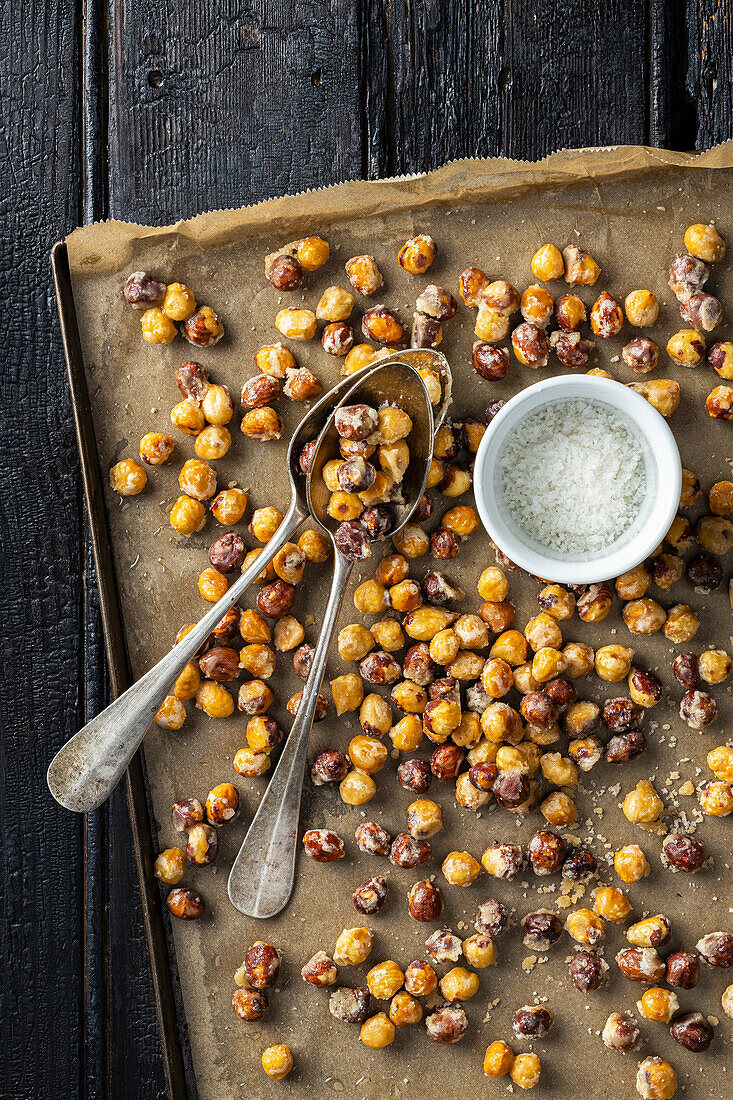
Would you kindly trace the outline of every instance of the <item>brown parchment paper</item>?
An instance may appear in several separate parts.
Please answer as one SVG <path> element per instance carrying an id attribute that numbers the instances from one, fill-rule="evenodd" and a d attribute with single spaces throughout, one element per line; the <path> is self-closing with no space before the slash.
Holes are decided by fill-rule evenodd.
<path id="1" fill-rule="evenodd" d="M 673 1042 L 665 1025 L 642 1021 L 643 1047 L 626 1058 L 604 1049 L 599 1034 L 609 1011 L 635 1008 L 643 988 L 622 978 L 612 958 L 625 942 L 622 928 L 608 925 L 603 947 L 611 976 L 604 990 L 584 996 L 568 980 L 569 936 L 528 963 L 517 922 L 526 911 L 545 906 L 564 914 L 560 878 L 538 879 L 529 872 L 511 884 L 484 875 L 463 891 L 444 882 L 439 867 L 448 851 L 464 848 L 478 857 L 493 838 L 525 842 L 544 821 L 538 813 L 523 821 L 490 805 L 477 815 L 456 805 L 451 784 L 434 782 L 430 794 L 443 806 L 444 830 L 433 839 L 434 859 L 415 873 L 358 852 L 353 833 L 360 820 L 379 820 L 394 834 L 403 830 L 410 796 L 395 783 L 395 759 L 379 775 L 375 800 L 360 809 L 343 806 L 335 789 L 305 787 L 302 827 L 333 826 L 346 841 L 347 859 L 330 866 L 300 858 L 295 893 L 284 913 L 266 924 L 244 919 L 226 898 L 227 872 L 266 783 L 237 778 L 231 760 L 245 740 L 242 716 L 212 722 L 188 704 L 189 718 L 180 734 L 151 729 L 144 751 L 161 847 L 181 843 L 169 820 L 172 800 L 189 795 L 202 799 L 215 783 L 233 779 L 241 792 L 242 814 L 222 831 L 220 858 L 212 868 L 187 869 L 184 882 L 201 890 L 211 907 L 207 918 L 195 924 L 172 923 L 199 1091 L 203 1098 L 329 1097 L 416 1100 L 494 1095 L 512 1088 L 508 1078 L 490 1082 L 481 1071 L 487 1043 L 502 1037 L 518 1052 L 529 1045 L 513 1039 L 510 1020 L 517 1007 L 541 997 L 555 1013 L 555 1027 L 534 1047 L 544 1062 L 539 1095 L 557 1099 L 633 1096 L 637 1060 L 653 1052 L 670 1058 L 686 1096 L 719 1100 L 730 1095 L 732 1022 L 721 1011 L 720 997 L 733 972 L 704 968 L 698 988 L 680 992 L 680 1005 L 720 1019 L 711 1051 L 693 1056 Z M 179 363 L 194 356 L 237 396 L 259 345 L 278 339 L 273 316 L 284 303 L 314 306 L 327 284 L 347 285 L 343 262 L 361 251 L 375 255 L 386 281 L 377 298 L 357 301 L 353 321 L 378 300 L 396 309 L 409 329 L 416 295 L 428 280 L 456 289 L 459 271 L 473 264 L 524 289 L 533 280 L 528 261 L 541 242 L 583 243 L 602 264 L 597 286 L 579 291 L 589 305 L 603 288 L 621 301 L 632 288 L 651 288 L 662 305 L 654 336 L 662 347 L 681 323 L 666 274 L 689 223 L 714 219 L 733 245 L 733 144 L 696 157 L 637 147 L 563 152 L 536 164 L 498 160 L 459 161 L 425 176 L 372 183 L 354 182 L 155 229 L 119 223 L 97 224 L 71 234 L 68 246 L 102 468 L 136 452 L 144 431 L 170 431 L 169 410 L 180 398 L 172 377 Z M 581 779 L 578 822 L 568 832 L 592 848 L 601 862 L 601 882 L 620 884 L 609 865 L 615 847 L 640 842 L 653 868 L 650 877 L 628 889 L 636 917 L 662 911 L 673 921 L 672 948 L 692 948 L 702 932 L 733 928 L 730 864 L 733 820 L 701 819 L 696 798 L 677 794 L 685 779 L 698 786 L 713 777 L 704 764 L 708 748 L 731 739 L 731 685 L 712 688 L 720 709 L 717 723 L 701 734 L 689 730 L 678 717 L 679 688 L 670 671 L 675 648 L 662 636 L 630 638 L 616 604 L 602 624 L 562 623 L 565 640 L 633 644 L 638 663 L 659 673 L 665 698 L 644 720 L 650 749 L 625 767 L 601 764 Z M 435 1046 L 421 1025 L 402 1031 L 388 1049 L 374 1053 L 359 1043 L 358 1028 L 339 1023 L 328 1013 L 328 992 L 304 984 L 299 969 L 316 949 L 331 951 L 340 929 L 366 923 L 351 906 L 352 889 L 375 873 L 387 876 L 389 899 L 373 919 L 374 947 L 367 967 L 341 970 L 342 984 L 363 984 L 368 966 L 390 957 L 403 965 L 425 955 L 424 941 L 436 926 L 418 924 L 407 915 L 406 896 L 412 881 L 434 874 L 446 899 L 442 923 L 466 937 L 482 899 L 496 895 L 512 910 L 515 925 L 498 941 L 498 965 L 480 972 L 480 992 L 466 1005 L 471 1031 L 457 1048 Z M 209 545 L 222 531 L 213 523 L 188 541 L 175 536 L 167 521 L 183 459 L 193 456 L 193 440 L 174 431 L 177 452 L 167 465 L 150 470 L 145 494 L 124 502 L 109 492 L 108 507 L 129 652 L 136 676 L 167 651 L 179 626 L 205 610 L 195 584 Z M 126 307 L 120 290 L 128 273 L 142 267 L 166 281 L 183 280 L 222 316 L 227 336 L 215 349 L 196 351 L 180 339 L 164 349 L 140 342 L 139 315 Z M 693 371 L 673 365 L 664 353 L 655 376 L 679 379 L 683 399 L 672 420 L 685 466 L 699 474 L 705 492 L 692 517 L 705 511 L 706 492 L 716 479 L 731 476 L 731 424 L 709 419 L 703 399 L 719 380 L 706 364 Z M 622 797 L 642 777 L 652 777 L 669 810 L 668 826 L 699 827 L 713 861 L 695 876 L 673 875 L 660 864 L 661 837 L 628 824 L 619 810 Z M 288 436 L 304 411 L 283 397 L 284 436 L 276 445 L 246 441 L 233 421 L 233 449 L 217 466 L 220 487 L 236 482 L 250 493 L 247 521 L 254 507 L 288 501 L 284 462 Z M 462 302 L 441 343 L 454 371 L 454 413 L 481 415 L 489 399 L 507 398 L 539 376 L 513 359 L 508 378 L 493 384 L 480 380 L 470 366 L 475 315 Z M 250 943 L 259 937 L 273 942 L 284 963 L 265 1018 L 249 1025 L 235 1018 L 231 1005 L 233 974 Z M 331 260 L 293 295 L 280 295 L 263 278 L 263 256 L 278 245 L 314 232 L 331 241 Z M 722 588 L 708 598 L 695 595 L 686 580 L 669 592 L 651 591 L 665 607 L 689 601 L 700 616 L 701 628 L 689 648 L 730 647 L 729 558 Z M 484 532 L 475 533 L 445 568 L 468 592 L 462 608 L 477 611 L 476 579 L 494 556 Z M 309 567 L 295 608 L 313 642 L 330 579 L 330 565 Z M 395 261 L 400 244 L 415 232 L 431 232 L 440 250 L 428 277 L 409 277 Z M 277 1040 L 290 1044 L 296 1065 L 285 1083 L 269 1081 L 260 1068 L 261 1051 Z M 359 727 L 356 713 L 315 726 L 311 749 L 346 746 Z M 709 279 L 726 312 L 715 339 L 732 337 L 733 259 L 730 254 Z M 627 324 L 619 338 L 600 342 L 592 358 L 623 382 L 635 381 L 619 357 L 631 333 Z M 292 348 L 329 388 L 341 367 L 315 340 Z M 285 725 L 288 695 L 300 688 L 288 655 L 279 655 L 272 714 Z M 509 587 L 520 627 L 536 612 L 537 581 L 513 572 Z M 607 686 L 592 674 L 578 684 L 582 696 L 599 699 L 625 693 L 625 684 Z M 347 594 L 341 624 L 361 620 Z M 436 497 L 432 524 L 455 502 Z M 418 579 L 434 564 L 427 555 L 412 564 Z M 327 676 L 344 671 L 335 653 Z M 354 585 L 372 571 L 369 563 L 354 575 Z M 540 375 L 559 371 L 554 358 Z"/>

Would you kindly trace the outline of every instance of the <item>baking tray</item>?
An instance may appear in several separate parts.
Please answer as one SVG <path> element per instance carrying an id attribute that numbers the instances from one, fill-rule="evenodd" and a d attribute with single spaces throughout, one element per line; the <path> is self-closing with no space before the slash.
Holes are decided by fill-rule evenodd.
<path id="1" fill-rule="evenodd" d="M 612 293 L 650 284 L 664 302 L 659 334 L 666 339 L 675 306 L 664 286 L 670 250 L 681 247 L 682 230 L 689 221 L 717 216 L 728 236 L 733 225 L 729 147 L 695 159 L 650 149 L 575 151 L 532 165 L 503 161 L 462 161 L 419 179 L 356 183 L 274 201 L 238 212 L 209 213 L 194 221 L 158 230 L 120 224 L 87 227 L 70 240 L 89 388 L 84 390 L 78 327 L 74 383 L 89 420 L 79 439 L 85 465 L 95 470 L 90 512 L 109 565 L 106 574 L 117 618 L 109 621 L 115 646 L 123 651 L 120 610 L 124 609 L 135 674 L 166 649 L 167 636 L 150 640 L 150 620 L 160 606 L 134 613 L 134 597 L 151 592 L 162 604 L 176 587 L 178 624 L 196 615 L 195 573 L 211 531 L 175 546 L 163 522 L 164 565 L 156 571 L 154 586 L 134 571 L 136 546 L 153 567 L 157 551 L 142 546 L 143 526 L 127 535 L 124 515 L 140 525 L 133 511 L 111 515 L 122 598 L 116 590 L 103 485 L 91 425 L 95 413 L 105 466 L 152 426 L 151 410 L 166 422 L 151 380 L 131 399 L 126 376 L 133 376 L 139 359 L 165 371 L 165 394 L 171 396 L 169 368 L 187 356 L 185 345 L 141 350 L 134 326 L 120 304 L 120 273 L 148 265 L 201 287 L 230 323 L 231 340 L 202 359 L 233 391 L 244 353 L 271 337 L 276 294 L 262 285 L 262 257 L 273 245 L 318 230 L 341 244 L 341 263 L 318 275 L 310 289 L 314 302 L 326 282 L 341 282 L 338 273 L 346 255 L 373 250 L 391 280 L 383 299 L 408 321 L 417 283 L 395 269 L 396 245 L 416 231 L 434 231 L 440 251 L 433 278 L 452 286 L 459 270 L 476 262 L 497 275 L 530 282 L 528 241 L 579 239 L 602 259 Z M 342 903 L 359 880 L 387 869 L 361 861 L 357 873 L 350 858 L 327 870 L 300 861 L 296 897 L 286 912 L 268 924 L 235 919 L 226 907 L 225 872 L 242 836 L 243 820 L 223 831 L 221 863 L 196 875 L 192 885 L 213 896 L 219 937 L 214 948 L 202 926 L 174 926 L 194 1061 L 202 1097 L 243 1096 L 263 1100 L 282 1094 L 283 1085 L 263 1079 L 257 1053 L 268 1043 L 282 1039 L 293 1045 L 297 1066 L 286 1084 L 293 1097 L 327 1096 L 333 1091 L 354 1099 L 461 1097 L 489 1086 L 480 1071 L 480 1053 L 490 1039 L 508 1036 L 510 1009 L 546 991 L 569 1002 L 575 995 L 566 983 L 559 987 L 541 958 L 526 970 L 516 934 L 512 945 L 500 940 L 501 968 L 483 977 L 481 994 L 468 1007 L 472 1031 L 455 1053 L 428 1044 L 425 1035 L 414 1035 L 379 1054 L 362 1049 L 353 1030 L 336 1027 L 325 1007 L 328 995 L 307 989 L 297 972 L 311 950 L 330 949 L 341 927 L 360 922 Z M 171 775 L 181 785 L 202 774 L 212 781 L 234 777 L 193 734 L 164 739 L 156 729 L 148 736 L 152 786 L 162 843 L 175 842 L 165 824 Z M 239 1024 L 229 1005 L 231 977 L 248 941 L 268 937 L 285 952 L 281 985 L 261 1026 Z M 704 446 L 704 434 L 725 444 L 727 425 L 710 425 L 700 404 L 715 379 L 707 369 L 669 372 L 685 383 L 683 401 L 672 427 L 685 428 L 684 462 L 706 479 L 729 476 L 729 454 L 719 445 Z M 587 1060 L 602 1093 L 576 1077 L 569 1091 L 563 1069 L 569 1064 L 567 1023 L 556 1027 L 541 1048 L 545 1068 L 542 1097 L 569 1100 L 585 1084 L 584 1100 L 605 1094 L 607 1062 L 589 1023 L 578 1037 L 576 1056 Z M 513 364 L 509 379 L 495 386 L 478 383 L 470 368 L 473 315 L 446 325 L 445 349 L 458 376 L 456 414 L 478 410 L 491 397 L 508 397 L 517 385 L 526 385 L 538 376 Z M 683 762 L 690 745 L 700 757 L 699 735 L 690 736 L 666 702 L 662 713 L 651 712 L 655 728 L 650 754 L 612 776 L 626 789 L 653 769 L 673 798 L 677 781 L 669 774 L 671 738 L 678 746 L 674 759 L 686 779 L 690 766 Z M 705 833 L 718 870 L 678 884 L 683 911 L 672 916 L 685 945 L 699 928 L 698 906 L 715 889 L 718 897 L 706 919 L 730 926 L 720 874 L 730 852 L 729 821 Z M 392 874 L 392 898 L 374 925 L 376 945 L 371 962 L 391 956 L 391 932 L 398 930 L 402 963 L 424 954 L 423 939 L 431 929 L 419 928 L 403 913 L 403 892 L 418 875 Z M 480 854 L 483 840 L 514 833 L 525 842 L 539 819 L 532 817 L 521 828 L 514 821 L 459 813 L 443 792 L 442 802 L 447 826 L 436 847 L 440 860 L 451 846 L 451 829 L 461 831 L 459 845 Z M 673 1058 L 684 1084 L 693 1085 L 703 1067 L 711 1089 L 690 1088 L 687 1096 L 723 1100 L 725 1079 L 716 1058 L 684 1059 L 664 1034 L 651 1048 Z M 351 857 L 354 814 L 338 803 L 336 792 L 306 790 L 302 819 L 310 825 L 332 824 L 345 837 Z M 500 883 L 447 892 L 446 922 L 465 936 L 481 893 L 507 896 Z M 407 792 L 395 792 L 386 775 L 366 813 L 399 832 Z M 479 564 L 493 560 L 485 535 L 474 535 L 448 571 L 459 579 L 464 565 L 474 586 Z M 704 629 L 692 648 L 727 644 L 730 624 L 706 601 Z M 664 669 L 665 691 L 670 691 L 669 647 L 660 636 L 637 644 L 652 669 Z M 654 911 L 666 903 L 671 884 L 658 872 L 639 893 L 636 906 Z M 536 596 L 536 584 L 515 574 L 510 578 L 522 622 Z M 165 920 L 150 872 L 154 849 L 140 862 L 144 906 L 157 903 L 161 929 Z M 636 1060 L 615 1060 L 619 1096 L 632 1095 Z M 161 1007 L 171 1043 L 181 1031 L 185 1047 L 184 1015 L 174 1004 Z M 252 488 L 252 507 L 278 502 L 276 478 Z M 593 1012 L 633 1006 L 637 987 L 616 989 L 621 1005 L 600 997 Z M 616 839 L 618 809 L 606 795 L 606 815 L 595 831 Z M 715 272 L 716 288 L 726 303 L 733 299 L 730 261 Z M 716 730 L 723 738 L 730 713 L 730 684 L 715 692 L 722 712 Z M 520 913 L 543 903 L 534 887 L 512 894 Z M 593 641 L 593 633 L 574 619 L 566 638 Z M 327 569 L 316 575 L 310 595 L 317 616 L 317 598 L 327 583 Z M 661 600 L 667 606 L 691 597 L 686 582 Z M 238 782 L 248 813 L 256 802 L 252 784 Z M 325 722 L 314 730 L 314 750 L 331 739 Z M 601 635 L 623 630 L 616 609 Z M 234 747 L 230 731 L 216 745 L 225 758 Z M 288 429 L 299 419 L 299 409 L 281 407 Z M 622 339 L 603 349 L 603 363 L 618 354 Z M 708 974 L 704 1009 L 717 1008 Z M 318 933 L 300 934 L 300 921 L 318 921 Z M 610 366 L 625 381 L 637 380 L 622 365 Z M 309 364 L 319 349 L 305 348 L 298 359 Z M 364 970 L 344 975 L 347 984 L 363 981 Z M 598 684 L 583 685 L 584 697 L 598 697 Z M 469 407 L 459 402 L 468 389 L 478 395 Z M 497 991 L 512 985 L 509 997 L 495 1004 Z M 326 387 L 339 365 L 330 363 L 331 375 L 319 370 Z M 462 1072 L 445 1076 L 446 1057 Z M 200 798 L 212 783 L 197 779 Z M 628 836 L 655 850 L 626 826 Z M 725 168 L 726 176 L 697 169 Z M 345 669 L 334 659 L 331 674 Z"/>
<path id="2" fill-rule="evenodd" d="M 71 281 L 66 242 L 57 242 L 51 252 L 51 263 L 77 441 L 80 456 L 85 502 L 99 594 L 99 601 L 112 695 L 117 699 L 133 682 L 126 648 L 98 455 Z M 146 940 L 148 948 L 166 1088 L 171 1100 L 196 1100 L 197 1093 L 186 1036 L 185 1014 L 175 968 L 175 957 L 168 937 L 170 919 L 163 905 L 153 870 L 157 853 L 152 832 L 142 746 L 135 754 L 125 775 L 125 788 Z"/>

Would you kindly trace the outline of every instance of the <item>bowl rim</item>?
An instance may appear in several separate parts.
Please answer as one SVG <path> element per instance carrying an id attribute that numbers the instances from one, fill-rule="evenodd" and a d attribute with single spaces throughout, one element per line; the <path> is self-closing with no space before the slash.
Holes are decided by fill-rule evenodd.
<path id="1" fill-rule="evenodd" d="M 527 572 L 552 582 L 590 584 L 612 579 L 645 560 L 661 542 L 678 511 L 682 479 L 682 465 L 675 437 L 663 416 L 641 395 L 624 384 L 601 376 L 571 374 L 552 376 L 526 387 L 510 398 L 489 424 L 477 451 L 474 466 L 474 495 L 480 519 L 489 536 L 508 558 Z M 576 390 L 567 399 L 598 400 L 610 405 L 633 421 L 636 429 L 640 421 L 661 443 L 661 450 L 651 448 L 659 475 L 660 490 L 664 485 L 666 506 L 655 509 L 655 526 L 648 525 L 627 545 L 609 555 L 590 561 L 557 561 L 545 557 L 507 532 L 496 535 L 492 529 L 494 516 L 499 512 L 493 494 L 489 494 L 494 466 L 490 453 L 498 429 L 509 420 L 519 421 L 527 404 L 543 393 L 546 397 L 532 411 L 563 396 L 571 386 Z"/>

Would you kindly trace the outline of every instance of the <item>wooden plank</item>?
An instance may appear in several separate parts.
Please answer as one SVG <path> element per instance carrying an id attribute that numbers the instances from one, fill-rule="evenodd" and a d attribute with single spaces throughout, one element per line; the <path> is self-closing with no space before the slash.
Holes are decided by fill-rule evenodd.
<path id="1" fill-rule="evenodd" d="M 117 0 L 111 6 L 109 186 L 112 216 L 161 223 L 214 207 L 236 206 L 277 194 L 325 184 L 361 175 L 361 148 L 359 88 L 359 17 L 355 5 L 311 0 L 294 6 L 281 0 L 264 0 L 255 13 L 228 2 L 219 5 L 183 4 L 168 0 L 154 7 Z"/>
<path id="2" fill-rule="evenodd" d="M 79 0 L 29 1 L 23 12 L 23 32 L 5 35 L 0 56 L 0 79 L 5 95 L 0 197 L 0 279 L 8 295 L 1 323 L 5 365 L 0 373 L 0 399 L 3 411 L 2 495 L 0 499 L 0 529 L 3 548 L 2 657 L 4 678 L 0 788 L 4 831 L 1 879 L 3 981 L 0 996 L 0 1017 L 3 1022 L 3 1093 L 11 1097 L 78 1096 L 83 1080 L 83 919 L 82 820 L 55 805 L 45 785 L 45 772 L 52 754 L 80 723 L 82 670 L 82 546 L 80 481 L 62 356 L 50 283 L 49 249 L 54 241 L 79 221 L 80 141 L 79 90 L 73 73 L 79 64 Z"/>
<path id="3" fill-rule="evenodd" d="M 687 60 L 686 89 L 697 108 L 696 117 L 695 147 L 701 150 L 733 137 L 733 12 L 733 5 L 727 0 L 686 0 L 687 37 Z"/>

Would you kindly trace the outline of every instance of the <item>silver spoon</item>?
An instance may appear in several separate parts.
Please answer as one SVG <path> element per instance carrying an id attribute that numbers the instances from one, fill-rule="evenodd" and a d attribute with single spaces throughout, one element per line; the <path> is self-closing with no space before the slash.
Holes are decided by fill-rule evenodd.
<path id="1" fill-rule="evenodd" d="M 251 917 L 269 918 L 283 910 L 293 890 L 302 788 L 308 744 L 319 692 L 342 601 L 353 566 L 334 544 L 334 576 L 308 680 L 303 690 L 300 705 L 278 763 L 232 867 L 227 885 L 230 901 L 241 912 Z M 396 520 L 384 539 L 398 532 L 408 522 L 425 489 L 431 463 L 434 431 L 433 413 L 426 389 L 416 369 L 406 362 L 407 355 L 395 355 L 373 367 L 343 398 L 341 405 L 364 403 L 378 408 L 386 402 L 401 407 L 413 420 L 408 442 L 411 460 L 401 486 L 404 503 L 393 506 Z M 307 492 L 312 515 L 332 540 L 339 523 L 327 515 L 330 494 L 321 476 L 325 463 L 340 453 L 333 412 L 320 436 L 309 466 Z"/>
<path id="2" fill-rule="evenodd" d="M 182 671 L 224 615 L 307 518 L 306 479 L 299 465 L 299 456 L 305 444 L 315 439 L 334 408 L 359 379 L 367 376 L 372 368 L 368 366 L 341 380 L 319 400 L 296 428 L 288 450 L 287 464 L 291 490 L 290 507 L 275 535 L 263 548 L 253 564 L 241 574 L 224 595 L 167 655 L 77 733 L 57 753 L 48 767 L 47 780 L 52 796 L 63 806 L 76 812 L 89 812 L 105 802 L 121 779 L 161 703 Z"/>

